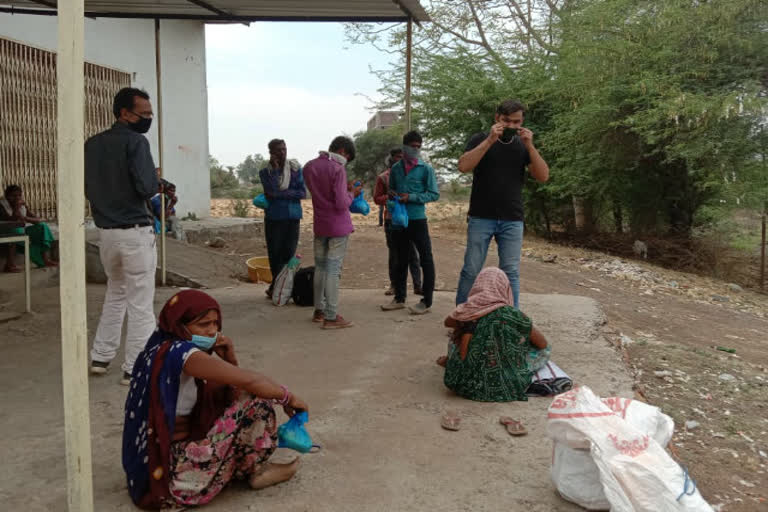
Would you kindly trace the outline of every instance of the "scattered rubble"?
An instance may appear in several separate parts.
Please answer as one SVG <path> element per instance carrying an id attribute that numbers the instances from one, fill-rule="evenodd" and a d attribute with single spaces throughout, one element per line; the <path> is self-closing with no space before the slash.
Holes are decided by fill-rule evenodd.
<path id="1" fill-rule="evenodd" d="M 634 343 L 633 339 L 621 333 L 620 334 L 620 342 L 622 347 L 625 347 Z"/>
<path id="2" fill-rule="evenodd" d="M 661 294 L 684 295 L 692 299 L 710 303 L 715 303 L 742 312 L 754 314 L 761 318 L 768 318 L 768 310 L 764 300 L 757 294 L 748 291 L 734 283 L 724 284 L 714 279 L 662 268 L 647 263 L 626 261 L 592 251 L 581 250 L 576 253 L 586 254 L 590 257 L 571 257 L 560 254 L 559 262 L 566 265 L 570 262 L 582 268 L 593 270 L 612 278 L 629 282 L 634 286 L 641 288 L 640 295 L 653 296 Z M 551 253 L 539 252 L 530 249 L 523 252 L 526 256 L 544 261 L 547 256 L 541 257 L 542 253 L 550 257 Z M 724 290 L 739 295 L 733 296 L 722 294 Z M 586 288 L 593 288 L 585 283 L 577 283 Z"/>
<path id="3" fill-rule="evenodd" d="M 218 237 L 208 243 L 208 246 L 212 248 L 222 248 L 226 246 L 226 242 L 223 238 L 219 237 Z"/>

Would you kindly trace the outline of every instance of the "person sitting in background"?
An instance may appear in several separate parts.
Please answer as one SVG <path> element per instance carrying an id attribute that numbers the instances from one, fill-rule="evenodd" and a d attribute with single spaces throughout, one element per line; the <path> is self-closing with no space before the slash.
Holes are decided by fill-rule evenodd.
<path id="1" fill-rule="evenodd" d="M 161 193 L 165 195 L 165 202 L 166 212 L 165 216 L 166 228 L 172 235 L 174 239 L 185 241 L 185 236 L 179 220 L 176 214 L 175 206 L 179 200 L 176 194 L 176 185 L 161 178 L 161 187 L 163 192 L 157 194 L 151 198 L 152 211 L 155 218 L 156 232 L 159 233 L 160 229 L 162 206 L 162 202 Z"/>
<path id="2" fill-rule="evenodd" d="M 4 190 L 4 197 L 0 198 L 0 220 L 24 222 L 24 227 L 10 228 L 5 232 L 10 235 L 22 235 L 26 234 L 29 238 L 29 255 L 30 261 L 39 267 L 54 267 L 59 264 L 51 258 L 50 251 L 55 240 L 48 225 L 28 208 L 24 199 L 22 190 L 19 185 L 11 184 Z M 23 244 L 7 244 L 7 260 L 4 268 L 4 272 L 18 272 L 22 271 L 15 264 L 17 245 L 23 246 Z"/>
<path id="3" fill-rule="evenodd" d="M 217 496 L 229 482 L 235 479 L 246 479 L 252 488 L 259 489 L 291 479 L 298 469 L 298 458 L 288 464 L 268 463 L 278 444 L 275 404 L 281 405 L 289 416 L 308 409 L 305 402 L 268 377 L 239 367 L 232 340 L 222 334 L 222 315 L 218 302 L 202 291 L 187 289 L 168 299 L 159 316 L 159 325 L 136 360 L 126 403 L 123 437 L 122 463 L 127 477 L 129 493 L 135 504 L 143 508 L 158 508 L 175 505 L 190 506 L 204 505 Z"/>
<path id="4" fill-rule="evenodd" d="M 268 144 L 270 158 L 268 166 L 258 172 L 265 196 L 270 202 L 265 211 L 265 236 L 272 280 L 266 294 L 271 299 L 274 282 L 280 272 L 295 254 L 300 236 L 300 223 L 303 216 L 301 200 L 307 197 L 301 166 L 297 160 L 287 160 L 287 146 L 283 139 L 273 139 Z"/>
<path id="5" fill-rule="evenodd" d="M 526 401 L 534 372 L 548 363 L 550 351 L 547 340 L 533 325 L 528 317 L 513 307 L 514 297 L 507 274 L 497 267 L 486 267 L 479 273 L 472 287 L 466 302 L 459 305 L 445 320 L 444 325 L 453 329 L 448 354 L 438 359 L 436 363 L 445 367 L 444 384 L 458 395 L 472 400 L 491 402 Z"/>
<path id="6" fill-rule="evenodd" d="M 385 230 L 386 243 L 388 251 L 388 268 L 390 285 L 384 295 L 394 295 L 394 274 L 396 267 L 396 259 L 397 253 L 395 249 L 392 233 L 391 213 L 387 207 L 387 202 L 389 199 L 389 179 L 392 166 L 403 158 L 403 151 L 400 147 L 392 149 L 385 162 L 387 166 L 387 170 L 378 175 L 373 195 L 375 203 L 384 208 L 385 216 L 384 226 Z M 423 295 L 422 288 L 420 261 L 415 245 L 411 243 L 408 259 L 408 265 L 413 283 L 414 295 Z"/>

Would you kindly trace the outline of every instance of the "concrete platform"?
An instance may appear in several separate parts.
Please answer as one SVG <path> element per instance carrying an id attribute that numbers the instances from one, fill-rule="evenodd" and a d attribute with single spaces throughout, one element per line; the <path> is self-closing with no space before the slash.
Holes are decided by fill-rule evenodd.
<path id="1" fill-rule="evenodd" d="M 302 468 L 292 481 L 257 492 L 237 484 L 227 489 L 203 510 L 214 512 L 262 510 L 299 511 L 488 511 L 505 510 L 535 512 L 582 510 L 558 498 L 549 479 L 551 444 L 544 432 L 548 398 L 504 404 L 471 402 L 448 393 L 442 382 L 443 371 L 433 361 L 445 351 L 447 340 L 441 320 L 452 308 L 453 293 L 437 293 L 433 313 L 415 318 L 402 311 L 383 313 L 377 306 L 386 300 L 381 291 L 342 290 L 341 312 L 357 326 L 343 331 L 324 331 L 310 321 L 311 308 L 274 307 L 263 299 L 263 286 L 246 284 L 234 288 L 209 291 L 222 303 L 225 333 L 233 338 L 242 366 L 268 374 L 304 398 L 310 406 L 309 432 L 324 451 L 302 456 Z M 64 512 L 66 505 L 57 296 L 38 306 L 39 313 L 5 324 L 0 365 L 0 396 L 5 412 L 0 418 L 0 450 L 6 462 L 0 467 L 0 500 L 5 510 Z M 631 381 L 618 354 L 600 334 L 602 315 L 595 301 L 583 297 L 523 294 L 521 303 L 553 345 L 553 359 L 579 383 L 588 385 L 602 396 L 632 396 Z M 95 511 L 133 511 L 120 462 L 122 420 L 126 388 L 119 385 L 118 360 L 109 374 L 90 380 Z M 497 421 L 501 414 L 522 419 L 531 434 L 512 439 Z M 89 327 L 94 331 L 105 287 L 89 286 Z M 447 407 L 459 411 L 463 419 L 459 433 L 440 429 L 440 415 Z M 174 291 L 158 289 L 157 310 Z M 295 453 L 279 450 L 275 460 L 286 461 Z"/>
<path id="2" fill-rule="evenodd" d="M 241 238 L 252 238 L 263 237 L 263 219 L 228 217 L 210 217 L 195 221 L 181 221 L 182 227 L 190 243 L 204 243 L 205 241 L 220 237 L 226 240 Z"/>
<path id="3" fill-rule="evenodd" d="M 232 267 L 232 261 L 220 253 L 203 246 L 182 242 L 169 237 L 166 240 L 166 285 L 171 286 L 202 288 L 217 288 L 235 285 L 238 281 L 237 277 L 241 270 Z M 99 254 L 99 239 L 98 230 L 94 229 L 86 231 L 86 277 L 88 282 L 104 284 L 107 280 Z M 243 236 L 248 232 L 258 229 L 252 223 L 246 224 L 225 225 L 210 231 L 204 231 L 202 227 L 195 236 L 212 239 L 223 235 L 231 239 Z M 158 239 L 158 267 L 156 281 L 159 286 L 161 280 L 159 238 Z"/>

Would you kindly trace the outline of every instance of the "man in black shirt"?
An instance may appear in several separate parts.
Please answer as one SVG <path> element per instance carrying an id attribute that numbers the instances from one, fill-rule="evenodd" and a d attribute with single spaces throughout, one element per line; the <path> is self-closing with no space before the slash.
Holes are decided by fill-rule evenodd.
<path id="1" fill-rule="evenodd" d="M 513 290 L 515 307 L 519 307 L 519 267 L 522 244 L 524 219 L 522 196 L 526 166 L 537 181 L 544 182 L 548 180 L 549 168 L 533 144 L 533 133 L 522 126 L 524 119 L 524 107 L 519 101 L 505 100 L 498 106 L 495 116 L 495 122 L 489 133 L 478 133 L 472 136 L 466 146 L 465 153 L 459 158 L 458 167 L 461 173 L 473 172 L 473 180 L 468 221 L 467 242 L 464 263 L 460 276 L 456 299 L 456 305 L 466 302 L 475 279 L 485 262 L 490 241 L 494 236 L 498 245 L 499 266 L 507 275 Z"/>
<path id="2" fill-rule="evenodd" d="M 85 174 L 86 196 L 90 202 L 94 221 L 99 230 L 100 258 L 107 276 L 107 288 L 102 312 L 91 352 L 91 374 L 104 374 L 119 349 L 124 318 L 128 316 L 122 384 L 128 385 L 135 360 L 155 328 L 156 324 L 153 307 L 157 258 L 153 219 L 146 202 L 159 191 L 158 177 L 145 134 L 149 129 L 153 118 L 152 107 L 147 93 L 138 89 L 124 88 L 115 95 L 113 110 L 116 120 L 112 127 L 90 138 L 85 145 Z"/>

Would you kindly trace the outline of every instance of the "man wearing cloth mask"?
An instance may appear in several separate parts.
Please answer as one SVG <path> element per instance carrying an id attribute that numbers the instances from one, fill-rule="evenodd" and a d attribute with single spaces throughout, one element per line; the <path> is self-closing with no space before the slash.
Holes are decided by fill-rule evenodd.
<path id="1" fill-rule="evenodd" d="M 426 203 L 438 200 L 440 195 L 434 170 L 419 157 L 422 144 L 422 137 L 417 131 L 410 131 L 403 136 L 403 150 L 404 158 L 391 167 L 389 182 L 389 194 L 393 201 L 405 203 L 409 219 L 407 228 L 397 229 L 393 226 L 391 234 L 396 253 L 394 277 L 395 296 L 392 302 L 381 306 L 382 310 L 389 311 L 405 308 L 409 254 L 412 243 L 416 248 L 419 255 L 423 274 L 422 292 L 423 296 L 422 300 L 409 308 L 411 314 L 426 314 L 431 308 L 435 283 L 435 270 L 425 208 Z"/>
<path id="2" fill-rule="evenodd" d="M 490 239 L 495 237 L 498 247 L 499 267 L 506 273 L 513 291 L 514 307 L 519 309 L 519 269 L 523 235 L 523 210 L 522 191 L 525 180 L 526 166 L 537 181 L 546 182 L 549 176 L 549 167 L 533 144 L 533 132 L 522 127 L 525 111 L 523 105 L 515 100 L 505 100 L 497 107 L 494 124 L 489 133 L 477 133 L 471 137 L 458 163 L 459 171 L 463 173 L 474 172 L 468 220 L 467 239 L 464 263 L 459 280 L 456 299 L 456 305 L 466 302 L 475 279 L 485 263 Z"/>
<path id="3" fill-rule="evenodd" d="M 350 327 L 354 324 L 338 314 L 339 288 L 340 275 L 347 248 L 349 236 L 354 230 L 349 209 L 353 199 L 361 193 L 362 185 L 354 185 L 347 181 L 345 165 L 354 159 L 356 151 L 352 140 L 344 136 L 337 136 L 331 143 L 327 152 L 321 151 L 318 157 L 306 163 L 303 170 L 306 183 L 311 195 L 313 210 L 314 249 L 315 269 L 313 283 L 314 305 L 313 322 L 322 323 L 322 329 L 337 329 Z"/>
<path id="4" fill-rule="evenodd" d="M 144 135 L 150 128 L 154 116 L 147 92 L 133 88 L 123 88 L 114 97 L 113 110 L 116 120 L 112 127 L 90 138 L 85 145 L 85 175 L 86 195 L 90 203 L 94 221 L 99 230 L 100 258 L 107 277 L 107 288 L 102 312 L 91 352 L 91 374 L 104 374 L 119 349 L 124 318 L 127 312 L 128 317 L 122 384 L 129 385 L 135 358 L 143 349 L 156 325 L 153 307 L 157 253 L 152 215 L 147 206 L 148 200 L 160 190 L 156 169 L 150 151 L 149 143 Z"/>
<path id="5" fill-rule="evenodd" d="M 298 244 L 302 214 L 301 200 L 307 196 L 301 168 L 297 160 L 287 160 L 287 146 L 283 139 L 273 139 L 268 144 L 270 158 L 269 165 L 260 171 L 259 175 L 265 195 L 270 202 L 265 211 L 265 235 L 270 267 L 273 279 L 266 293 L 268 297 L 272 297 L 274 280 L 283 268 L 294 255 Z"/>
<path id="6" fill-rule="evenodd" d="M 390 150 L 390 154 L 385 161 L 387 168 L 385 171 L 378 175 L 373 195 L 374 202 L 385 208 L 385 220 L 384 224 L 385 230 L 386 243 L 388 251 L 388 273 L 390 285 L 385 294 L 389 296 L 394 295 L 394 277 L 396 252 L 392 238 L 392 231 L 391 212 L 386 208 L 386 204 L 389 199 L 389 178 L 392 166 L 403 158 L 403 148 L 399 146 Z M 421 275 L 419 255 L 414 245 L 411 243 L 408 265 L 413 280 L 414 294 L 419 295 L 423 295 L 421 282 Z"/>

